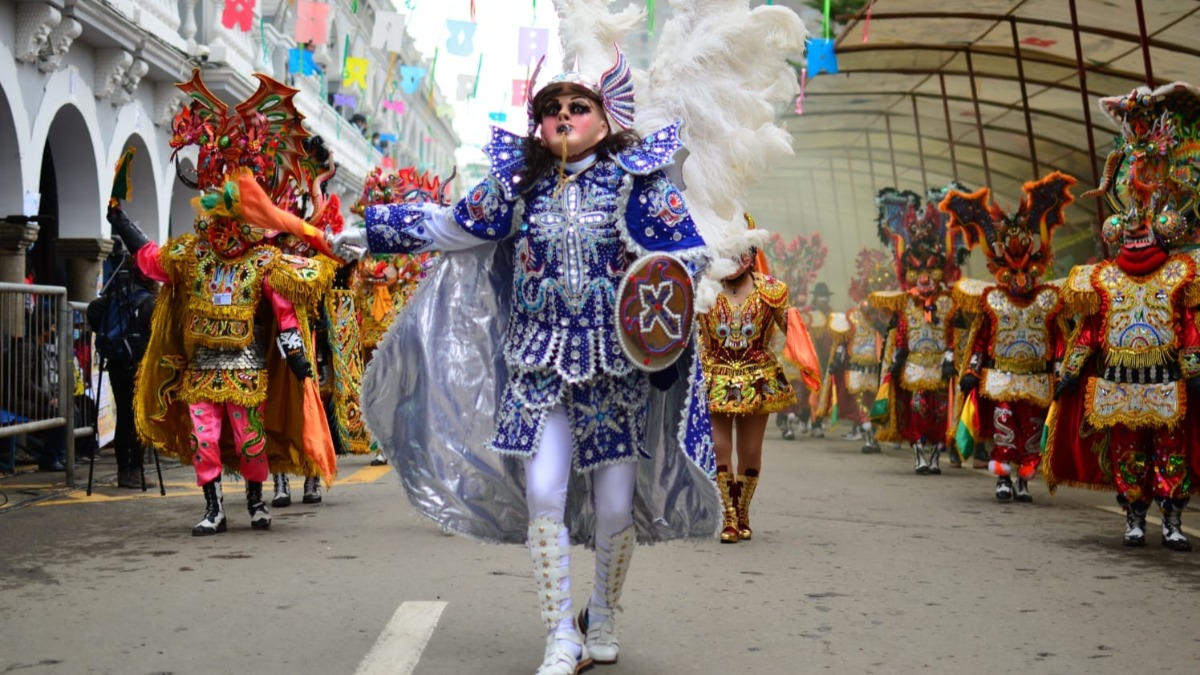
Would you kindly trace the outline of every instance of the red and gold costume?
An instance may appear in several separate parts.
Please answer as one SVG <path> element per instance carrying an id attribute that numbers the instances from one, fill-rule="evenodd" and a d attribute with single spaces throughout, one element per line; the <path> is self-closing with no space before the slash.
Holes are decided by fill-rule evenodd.
<path id="1" fill-rule="evenodd" d="M 1061 358 L 1064 331 L 1061 324 L 1063 305 L 1058 288 L 1040 281 L 1053 260 L 1052 239 L 1054 231 L 1065 222 L 1064 210 L 1073 200 L 1069 190 L 1076 180 L 1056 171 L 1038 181 L 1026 183 L 1017 214 L 1009 217 L 992 202 L 988 187 L 971 194 L 951 190 L 939 207 L 950 216 L 950 230 L 962 232 L 969 245 L 982 243 L 989 270 L 997 277 L 995 285 L 965 279 L 954 286 L 955 300 L 959 307 L 979 317 L 973 327 L 959 383 L 964 394 L 975 398 L 979 415 L 979 439 L 992 439 L 989 469 L 997 478 L 995 497 L 1004 502 L 1015 497 L 1011 474 L 1017 474 L 1016 500 L 1030 503 L 1028 481 L 1036 471 L 1041 458 L 1041 439 L 1046 413 L 1052 399 L 1054 366 Z"/>
<path id="2" fill-rule="evenodd" d="M 886 317 L 866 302 L 871 292 L 894 289 L 896 285 L 895 275 L 884 252 L 863 248 L 855 259 L 858 273 L 850 285 L 849 296 L 857 304 L 844 314 L 837 314 L 831 323 L 833 332 L 833 351 L 827 378 L 835 382 L 838 404 L 842 415 L 861 427 L 863 442 L 863 453 L 878 453 L 880 449 L 869 415 L 880 382 L 883 335 L 887 332 Z"/>
<path id="3" fill-rule="evenodd" d="M 138 375 L 135 408 L 138 430 L 145 441 L 195 468 L 209 508 L 192 534 L 213 534 L 226 529 L 220 478 L 222 471 L 239 472 L 245 479 L 252 527 L 266 530 L 271 520 L 262 498 L 262 484 L 271 469 L 331 479 L 335 469 L 332 444 L 307 355 L 314 354 L 310 322 L 317 303 L 332 279 L 333 267 L 319 260 L 290 256 L 262 241 L 263 230 L 288 230 L 324 246 L 320 230 L 274 205 L 290 203 L 307 183 L 301 116 L 291 100 L 297 92 L 260 75 L 257 93 L 231 111 L 204 86 L 197 69 L 191 80 L 179 85 L 191 101 L 175 119 L 171 147 L 200 146 L 196 186 L 209 192 L 197 200 L 196 235 L 182 235 L 160 249 L 115 208 L 109 220 L 133 253 L 142 273 L 165 284 L 154 314 L 151 341 Z M 274 187 L 269 198 L 257 184 L 260 180 Z"/>
<path id="4" fill-rule="evenodd" d="M 362 345 L 367 359 L 398 314 L 415 292 L 433 261 L 432 254 L 426 252 L 410 254 L 366 254 L 360 260 L 351 282 L 361 319 Z M 401 202 L 430 202 L 448 205 L 450 180 L 443 183 L 440 178 L 418 173 L 415 168 L 410 167 L 391 174 L 385 174 L 378 167 L 367 177 L 362 195 L 350 211 L 361 216 L 368 206 Z"/>
<path id="5" fill-rule="evenodd" d="M 950 401 L 947 382 L 953 371 L 953 330 L 949 320 L 956 306 L 946 285 L 960 275 L 958 266 L 967 251 L 957 245 L 955 236 L 947 230 L 945 216 L 937 210 L 937 204 L 949 188 L 929 191 L 923 211 L 920 197 L 914 193 L 887 188 L 877 195 L 880 239 L 893 247 L 897 275 L 904 290 L 872 293 L 869 297 L 870 306 L 892 313 L 895 326 L 890 345 L 888 382 L 891 391 L 888 403 L 887 425 L 877 434 L 880 440 L 905 440 L 913 446 L 915 473 L 940 475 L 939 457 L 945 446 Z"/>
<path id="6" fill-rule="evenodd" d="M 740 306 L 734 306 L 726 295 L 720 294 L 711 312 L 699 315 L 701 358 L 708 385 L 709 407 L 712 412 L 735 415 L 754 415 L 778 412 L 796 403 L 796 396 L 771 348 L 771 340 L 777 325 L 783 333 L 787 333 L 788 287 L 783 282 L 757 272 L 751 272 L 755 289 Z"/>
<path id="7" fill-rule="evenodd" d="M 791 307 L 805 308 L 810 306 L 810 290 L 815 284 L 817 275 L 829 254 L 820 233 L 816 232 L 809 236 L 800 234 L 787 241 L 777 233 L 771 233 L 769 240 L 770 244 L 763 251 L 777 277 L 788 284 Z M 797 402 L 787 410 L 786 414 L 781 413 L 775 418 L 785 440 L 794 439 L 797 424 L 804 434 L 811 428 L 812 414 L 819 392 L 809 388 L 800 366 L 785 358 L 781 361 L 785 374 L 797 395 Z M 775 353 L 783 353 L 783 339 L 778 339 Z M 800 309 L 802 317 L 804 321 L 804 310 Z"/>
<path id="8" fill-rule="evenodd" d="M 1192 548 L 1181 530 L 1181 513 L 1196 485 L 1198 424 L 1189 398 L 1200 393 L 1200 334 L 1196 322 L 1196 307 L 1200 302 L 1200 280 L 1195 253 L 1171 253 L 1167 246 L 1188 236 L 1197 190 L 1192 167 L 1200 90 L 1180 82 L 1152 91 L 1143 88 L 1125 96 L 1102 99 L 1102 109 L 1121 123 L 1123 135 L 1106 168 L 1105 188 L 1116 213 L 1103 226 L 1105 241 L 1122 246 L 1115 260 L 1072 268 L 1063 290 L 1068 310 L 1079 318 L 1066 350 L 1056 404 L 1050 414 L 1044 475 L 1052 491 L 1059 483 L 1114 490 L 1126 513 L 1125 545 L 1142 546 L 1145 542 L 1145 519 L 1152 498 L 1163 508 L 1162 544 L 1175 551 Z"/>

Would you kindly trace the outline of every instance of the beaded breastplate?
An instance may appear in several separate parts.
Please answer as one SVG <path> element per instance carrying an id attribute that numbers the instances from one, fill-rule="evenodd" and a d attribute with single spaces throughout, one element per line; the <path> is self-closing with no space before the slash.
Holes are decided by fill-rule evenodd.
<path id="1" fill-rule="evenodd" d="M 507 336 L 506 355 L 510 366 L 524 368 L 553 368 L 568 381 L 583 381 L 598 370 L 614 374 L 625 374 L 631 369 L 614 332 L 616 290 L 627 266 L 626 249 L 621 230 L 630 177 L 612 161 L 600 160 L 558 188 L 556 175 L 543 178 L 526 199 L 519 230 L 515 238 L 514 302 L 512 320 Z"/>
<path id="2" fill-rule="evenodd" d="M 908 348 L 911 355 L 936 355 L 939 359 L 946 348 L 944 328 L 942 323 L 953 307 L 953 302 L 949 294 L 942 292 L 934 300 L 936 313 L 935 322 L 926 323 L 924 309 L 918 301 L 910 296 L 904 310 L 907 323 L 907 336 Z"/>
<path id="3" fill-rule="evenodd" d="M 787 286 L 769 278 L 755 278 L 756 290 L 748 296 L 744 302 L 735 306 L 724 293 L 719 295 L 711 311 L 699 317 L 702 327 L 703 357 L 708 365 L 767 363 L 772 361 L 771 340 L 774 333 L 774 314 L 787 300 Z"/>
<path id="4" fill-rule="evenodd" d="M 1142 368 L 1166 363 L 1179 345 L 1172 299 L 1181 286 L 1191 278 L 1191 260 L 1183 257 L 1174 257 L 1166 262 L 1155 274 L 1141 281 L 1126 274 L 1115 264 L 1106 264 L 1096 271 L 1094 283 L 1109 309 L 1105 314 L 1103 341 L 1106 365 Z"/>
<path id="5" fill-rule="evenodd" d="M 858 308 L 847 311 L 847 318 L 853 327 L 853 331 L 849 349 L 850 363 L 858 365 L 873 365 L 879 363 L 877 348 L 877 335 L 874 327 Z"/>
<path id="6" fill-rule="evenodd" d="M 1050 350 L 1049 337 L 1049 321 L 1060 301 L 1057 292 L 1051 288 L 1044 288 L 1036 292 L 1031 302 L 1026 305 L 1019 304 L 1003 291 L 994 288 L 985 295 L 984 304 L 992 320 L 993 330 L 992 353 L 997 369 L 1015 373 L 1028 373 L 1044 371 Z"/>
<path id="7" fill-rule="evenodd" d="M 257 246 L 236 259 L 224 259 L 214 253 L 207 241 L 191 240 L 191 250 L 185 253 L 187 263 L 192 269 L 184 334 L 186 343 L 217 349 L 244 348 L 254 340 L 253 324 L 261 293 L 266 269 L 278 253 L 269 246 Z"/>

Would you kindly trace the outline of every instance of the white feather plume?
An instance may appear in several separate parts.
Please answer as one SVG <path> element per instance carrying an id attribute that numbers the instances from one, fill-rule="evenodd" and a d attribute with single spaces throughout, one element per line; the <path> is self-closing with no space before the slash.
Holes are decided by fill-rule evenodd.
<path id="1" fill-rule="evenodd" d="M 750 186 L 767 174 L 778 161 L 792 154 L 792 135 L 776 124 L 779 108 L 792 103 L 799 91 L 796 74 L 785 58 L 801 55 L 807 31 L 795 12 L 780 6 L 761 6 L 750 10 L 747 0 L 669 0 L 673 16 L 664 25 L 650 69 L 638 88 L 637 129 L 644 134 L 679 119 L 684 120 L 684 139 L 690 153 L 682 171 L 689 210 L 715 259 L 705 275 L 714 282 L 734 271 L 728 259 L 765 242 L 766 229 L 746 230 L 744 200 Z M 720 288 L 709 282 L 697 290 L 698 310 L 708 309 Z"/>
<path id="2" fill-rule="evenodd" d="M 610 0 L 554 0 L 554 6 L 559 19 L 559 35 L 564 51 L 562 72 L 578 71 L 590 78 L 598 81 L 601 74 L 610 69 L 617 58 L 613 46 L 644 22 L 645 14 L 643 9 L 631 5 L 616 13 L 609 12 Z"/>
<path id="3" fill-rule="evenodd" d="M 799 90 L 796 74 L 785 58 L 801 55 L 807 31 L 795 12 L 780 6 L 761 6 L 750 10 L 748 0 L 668 0 L 673 14 L 663 27 L 649 72 L 634 70 L 636 98 L 636 130 L 644 135 L 683 119 L 683 135 L 689 154 L 682 171 L 689 211 L 714 258 L 696 291 L 697 311 L 708 311 L 720 290 L 719 280 L 737 270 L 731 258 L 766 240 L 767 230 L 746 230 L 744 200 L 750 186 L 767 173 L 780 160 L 792 154 L 791 135 L 776 124 L 778 109 L 793 102 Z M 616 13 L 609 11 L 610 0 L 555 0 L 564 52 L 564 70 L 576 70 L 597 80 L 615 61 L 613 45 L 641 24 L 645 12 L 632 5 Z"/>

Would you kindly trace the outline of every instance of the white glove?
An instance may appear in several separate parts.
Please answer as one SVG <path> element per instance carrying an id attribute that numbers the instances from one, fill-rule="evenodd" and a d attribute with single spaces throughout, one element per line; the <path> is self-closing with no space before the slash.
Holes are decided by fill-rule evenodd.
<path id="1" fill-rule="evenodd" d="M 344 260 L 359 259 L 366 253 L 368 248 L 365 229 L 354 226 L 347 226 L 341 232 L 334 235 L 330 241 L 331 248 L 336 255 Z"/>

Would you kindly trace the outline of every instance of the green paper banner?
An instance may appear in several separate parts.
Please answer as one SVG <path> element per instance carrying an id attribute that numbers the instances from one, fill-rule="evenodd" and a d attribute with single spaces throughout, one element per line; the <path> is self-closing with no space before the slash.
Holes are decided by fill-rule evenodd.
<path id="1" fill-rule="evenodd" d="M 483 62 L 483 54 L 481 53 L 479 57 L 475 78 L 470 98 L 475 99 L 477 95 L 477 91 Z"/>

